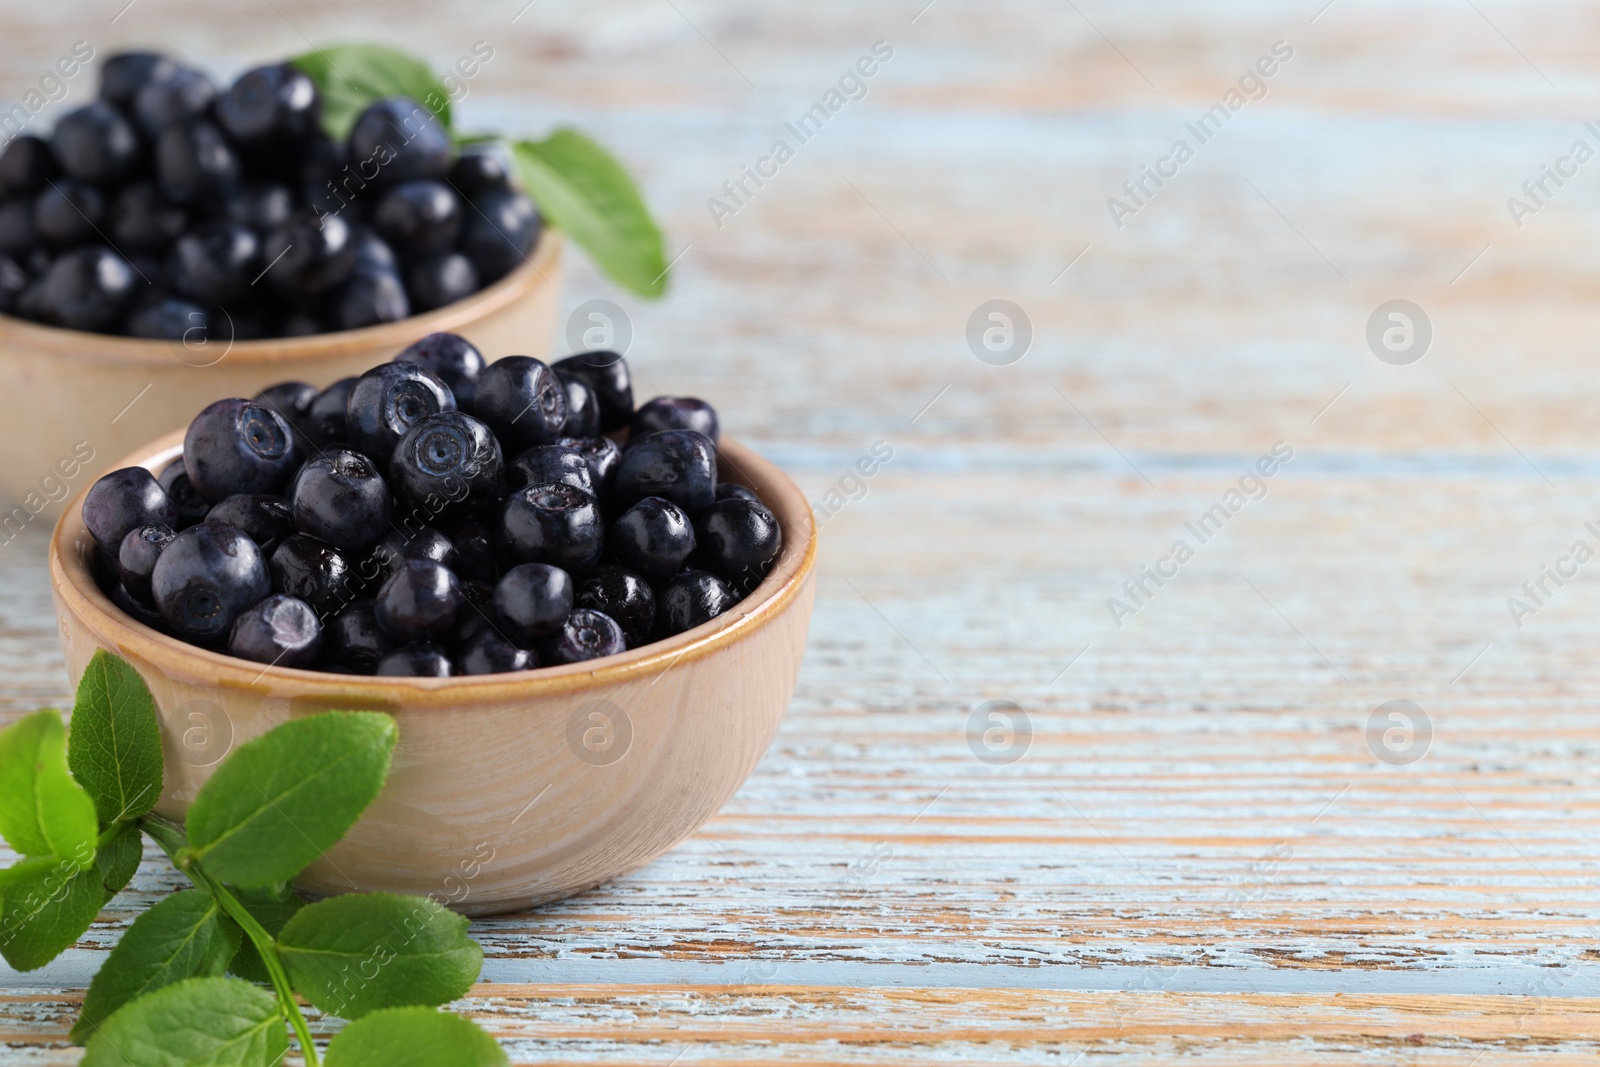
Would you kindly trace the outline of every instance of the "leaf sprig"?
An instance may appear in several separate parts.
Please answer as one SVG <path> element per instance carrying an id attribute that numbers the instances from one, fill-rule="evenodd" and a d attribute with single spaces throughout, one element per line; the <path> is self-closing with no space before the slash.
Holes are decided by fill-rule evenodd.
<path id="1" fill-rule="evenodd" d="M 315 81 L 323 98 L 323 129 L 334 139 L 344 139 L 360 112 L 379 99 L 396 96 L 412 98 L 430 110 L 458 144 L 505 140 L 529 195 L 547 219 L 567 232 L 613 280 L 642 297 L 657 298 L 665 293 L 669 272 L 661 234 L 639 191 L 623 166 L 600 145 L 573 129 L 561 128 L 543 140 L 508 140 L 495 135 L 463 135 L 454 128 L 450 92 L 422 61 L 399 51 L 376 45 L 351 44 L 311 50 L 289 62 Z"/>
<path id="2" fill-rule="evenodd" d="M 195 887 L 172 894 L 135 918 L 92 981 L 71 1037 L 87 1046 L 82 1067 L 272 1067 L 287 1053 L 291 1030 L 307 1067 L 319 1067 L 319 1054 L 296 997 L 303 997 L 324 1013 L 353 1021 L 326 1046 L 327 1067 L 502 1067 L 509 1062 L 494 1040 L 469 1020 L 436 1009 L 466 994 L 481 970 L 482 949 L 467 936 L 468 922 L 429 898 L 359 892 L 307 904 L 290 890 L 291 879 L 344 836 L 383 787 L 398 731 L 391 717 L 369 712 L 330 712 L 290 720 L 241 746 L 222 762 L 191 803 L 187 828 L 152 813 L 164 783 L 160 727 L 149 691 L 131 665 L 102 650 L 91 661 L 80 683 L 68 732 L 54 709 L 34 713 L 0 732 L 0 836 L 24 858 L 0 873 L 0 955 L 19 971 L 41 967 L 77 942 L 105 904 L 130 881 L 142 855 L 141 834 L 151 838 Z"/>

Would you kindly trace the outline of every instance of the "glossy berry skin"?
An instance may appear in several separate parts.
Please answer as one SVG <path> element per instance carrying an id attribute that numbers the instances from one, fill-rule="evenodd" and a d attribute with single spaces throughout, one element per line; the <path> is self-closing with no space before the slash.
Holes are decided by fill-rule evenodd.
<path id="1" fill-rule="evenodd" d="M 290 221 L 295 211 L 295 202 L 291 190 L 285 185 L 275 182 L 249 181 L 228 195 L 221 204 L 221 211 L 232 221 L 250 228 L 260 234 L 267 234 Z"/>
<path id="2" fill-rule="evenodd" d="M 298 429 L 307 416 L 308 409 L 320 394 L 318 388 L 302 381 L 287 381 L 268 386 L 252 399 L 278 412 L 293 429 Z"/>
<path id="3" fill-rule="evenodd" d="M 639 407 L 633 416 L 630 426 L 630 442 L 640 440 L 656 432 L 678 429 L 695 430 L 703 434 L 715 445 L 719 439 L 719 425 L 716 413 L 712 406 L 697 398 L 689 397 L 676 398 L 663 396 L 654 398 Z"/>
<path id="4" fill-rule="evenodd" d="M 726 482 L 718 482 L 715 491 L 716 502 L 731 499 L 745 500 L 757 503 L 761 502 L 759 495 L 753 490 L 738 484 Z"/>
<path id="5" fill-rule="evenodd" d="M 347 554 L 323 541 L 303 534 L 295 534 L 283 539 L 271 555 L 268 564 L 274 591 L 305 601 L 324 617 L 339 611 L 361 591 L 361 583 Z"/>
<path id="6" fill-rule="evenodd" d="M 398 497 L 412 508 L 446 519 L 465 515 L 495 501 L 500 495 L 504 465 L 500 445 L 487 426 L 473 417 L 457 411 L 445 411 L 422 418 L 413 425 L 395 446 L 389 463 L 390 483 Z"/>
<path id="7" fill-rule="evenodd" d="M 180 532 L 161 554 L 152 573 L 153 602 L 175 633 L 193 642 L 216 645 L 225 641 L 236 618 L 270 594 L 272 586 L 261 550 L 244 532 L 228 524 L 205 521 Z"/>
<path id="8" fill-rule="evenodd" d="M 697 565 L 714 573 L 729 583 L 740 596 L 749 595 L 770 572 L 782 549 L 783 541 L 781 526 L 773 512 L 760 502 L 732 498 L 717 501 L 694 517 L 694 527 L 698 548 L 695 559 Z"/>
<path id="9" fill-rule="evenodd" d="M 580 574 L 592 568 L 599 560 L 603 544 L 603 520 L 595 497 L 565 483 L 527 486 L 510 494 L 505 505 L 499 531 L 499 543 L 506 556 L 514 563 L 543 562 Z"/>
<path id="10" fill-rule="evenodd" d="M 495 141 L 462 146 L 458 157 L 449 174 L 448 183 L 464 195 L 473 196 L 479 193 L 506 187 L 510 180 L 510 162 L 504 149 Z"/>
<path id="11" fill-rule="evenodd" d="M 316 614 L 308 604 L 295 598 L 279 594 L 270 596 L 243 613 L 234 622 L 228 645 L 229 655 L 274 666 L 306 669 L 316 666 L 322 647 L 322 628 Z"/>
<path id="12" fill-rule="evenodd" d="M 357 379 L 353 376 L 335 381 L 317 396 L 307 408 L 305 420 L 302 425 L 308 436 L 319 446 L 348 440 L 348 427 L 346 415 L 349 394 Z"/>
<path id="13" fill-rule="evenodd" d="M 217 120 L 237 143 L 254 148 L 277 147 L 292 152 L 292 143 L 311 137 L 318 131 L 322 114 L 322 100 L 314 82 L 304 73 L 289 64 L 274 64 L 253 69 L 240 76 L 227 91 L 217 99 L 214 109 Z"/>
<path id="14" fill-rule="evenodd" d="M 411 303 L 399 274 L 392 269 L 354 270 L 342 287 L 334 291 L 331 317 L 332 329 L 349 330 L 405 319 L 411 315 Z"/>
<path id="15" fill-rule="evenodd" d="M 554 443 L 560 435 L 567 418 L 566 393 L 559 379 L 549 366 L 537 359 L 524 356 L 508 356 L 491 363 L 480 377 L 474 405 L 476 415 L 491 427 L 505 448 L 519 451 L 534 445 Z"/>
<path id="16" fill-rule="evenodd" d="M 327 669 L 342 673 L 369 675 L 374 673 L 380 660 L 395 648 L 395 642 L 377 625 L 373 599 L 367 598 L 350 602 L 324 625 L 324 664 Z"/>
<path id="17" fill-rule="evenodd" d="M 345 448 L 330 448 L 307 461 L 296 476 L 290 494 L 291 504 L 298 529 L 336 547 L 352 551 L 362 549 L 375 542 L 388 530 L 392 507 L 391 490 L 374 463 L 364 454 Z"/>
<path id="18" fill-rule="evenodd" d="M 634 414 L 634 403 L 630 371 L 626 360 L 618 353 L 606 350 L 595 350 L 569 356 L 555 362 L 552 367 L 558 375 L 584 382 L 595 395 L 600 411 L 600 433 L 609 433 L 629 425 Z"/>
<path id="19" fill-rule="evenodd" d="M 40 235 L 35 222 L 35 200 L 18 199 L 0 205 L 0 253 L 11 257 L 22 263 L 34 253 L 44 251 L 39 248 Z"/>
<path id="20" fill-rule="evenodd" d="M 713 619 L 735 605 L 739 599 L 735 591 L 722 579 L 706 571 L 686 570 L 674 578 L 660 590 L 657 600 L 657 623 L 662 636 L 670 636 L 686 631 Z"/>
<path id="21" fill-rule="evenodd" d="M 101 191 L 85 182 L 69 178 L 55 181 L 41 190 L 34 201 L 32 219 L 37 237 L 57 248 L 63 248 L 98 239 L 97 229 L 104 223 L 107 202 Z"/>
<path id="22" fill-rule="evenodd" d="M 515 646 L 493 630 L 486 628 L 462 644 L 458 659 L 461 674 L 468 675 L 499 674 L 532 669 L 538 666 L 538 658 L 531 650 Z"/>
<path id="23" fill-rule="evenodd" d="M 634 648 L 649 642 L 654 628 L 656 611 L 654 590 L 644 577 L 617 564 L 602 564 L 578 584 L 575 597 L 575 606 L 598 611 L 612 618 L 622 629 L 628 649 Z"/>
<path id="24" fill-rule="evenodd" d="M 183 205 L 215 203 L 234 190 L 241 179 L 243 165 L 219 128 L 208 122 L 198 121 L 171 125 L 161 135 L 156 145 L 155 170 L 158 184 L 163 194 L 174 203 Z"/>
<path id="25" fill-rule="evenodd" d="M 537 639 L 553 634 L 562 626 L 574 605 L 574 586 L 570 575 L 560 568 L 540 563 L 525 563 L 512 568 L 505 573 L 494 588 L 492 603 L 506 637 L 521 644 L 530 645 Z"/>
<path id="26" fill-rule="evenodd" d="M 170 202 L 154 183 L 142 182 L 124 188 L 112 202 L 107 217 L 107 232 L 113 243 L 127 253 L 162 253 L 184 232 L 188 222 L 186 210 Z"/>
<path id="27" fill-rule="evenodd" d="M 157 476 L 160 485 L 166 492 L 176 515 L 176 522 L 171 525 L 174 530 L 181 530 L 204 519 L 211 506 L 210 502 L 200 495 L 189 480 L 183 457 L 174 458 Z"/>
<path id="28" fill-rule="evenodd" d="M 406 269 L 405 279 L 413 310 L 418 313 L 439 308 L 465 298 L 480 289 L 479 276 L 471 260 L 457 252 L 441 252 L 417 260 Z"/>
<path id="29" fill-rule="evenodd" d="M 125 331 L 133 337 L 174 341 L 186 341 L 196 346 L 202 338 L 209 342 L 217 325 L 211 313 L 201 305 L 175 297 L 163 297 L 155 301 L 138 307 L 127 317 Z"/>
<path id="30" fill-rule="evenodd" d="M 415 364 L 391 362 L 374 367 L 359 377 L 350 392 L 347 403 L 348 437 L 353 446 L 385 465 L 400 439 L 416 424 L 429 415 L 455 410 L 454 396 L 439 378 Z"/>
<path id="31" fill-rule="evenodd" d="M 459 580 L 458 585 L 462 595 L 462 605 L 457 614 L 457 619 L 447 642 L 447 646 L 458 651 L 462 649 L 482 632 L 494 630 L 497 624 L 494 617 L 493 599 L 493 586 L 488 583 L 472 580 Z M 459 579 L 460 572 L 456 571 Z"/>
<path id="32" fill-rule="evenodd" d="M 196 69 L 173 64 L 164 68 L 138 88 L 134 96 L 131 112 L 135 121 L 146 136 L 153 139 L 159 138 L 169 127 L 200 119 L 207 115 L 217 94 L 215 85 L 206 74 Z"/>
<path id="33" fill-rule="evenodd" d="M 411 558 L 402 560 L 380 587 L 375 600 L 375 616 L 383 630 L 398 641 L 411 642 L 441 639 L 450 633 L 463 601 L 456 576 L 448 568 L 433 560 Z"/>
<path id="34" fill-rule="evenodd" d="M 395 357 L 394 362 L 412 362 L 433 373 L 448 386 L 456 400 L 459 409 L 471 413 L 478 382 L 486 366 L 486 361 L 477 348 L 460 335 L 446 332 L 436 332 L 426 336 L 407 347 Z"/>
<path id="35" fill-rule="evenodd" d="M 619 507 L 627 507 L 649 495 L 667 498 L 691 515 L 714 502 L 717 476 L 715 448 L 707 437 L 694 430 L 669 430 L 653 434 L 635 443 L 625 450 L 613 483 L 613 494 Z"/>
<path id="36" fill-rule="evenodd" d="M 60 171 L 46 141 L 39 137 L 26 134 L 13 138 L 0 154 L 0 197 L 34 193 Z"/>
<path id="37" fill-rule="evenodd" d="M 577 449 L 559 444 L 533 446 L 518 455 L 506 472 L 508 488 L 519 489 L 527 485 L 558 483 L 570 485 L 594 496 L 594 487 L 589 463 Z"/>
<path id="38" fill-rule="evenodd" d="M 403 645 L 386 654 L 378 663 L 374 673 L 379 676 L 400 677 L 431 677 L 442 678 L 451 677 L 454 672 L 450 660 L 443 650 L 433 644 L 424 642 Z"/>
<path id="39" fill-rule="evenodd" d="M 150 524 L 158 524 L 176 528 L 176 513 L 166 492 L 149 471 L 141 467 L 130 467 L 113 471 L 97 480 L 85 497 L 82 512 L 84 523 L 99 546 L 109 553 L 117 553 L 129 532 Z"/>
<path id="40" fill-rule="evenodd" d="M 443 179 L 449 172 L 452 153 L 450 136 L 434 115 L 421 103 L 407 97 L 392 97 L 375 102 L 360 114 L 351 128 L 347 150 L 353 164 L 371 160 L 378 165 L 376 182 L 391 185 L 414 179 Z"/>
<path id="41" fill-rule="evenodd" d="M 313 210 L 303 208 L 267 236 L 262 246 L 263 263 L 272 265 L 266 269 L 266 280 L 277 290 L 286 294 L 306 296 L 330 291 L 351 277 L 358 251 L 354 230 L 342 215 L 330 215 L 319 219 Z"/>
<path id="42" fill-rule="evenodd" d="M 121 321 L 134 296 L 137 276 L 126 260 L 107 248 L 88 247 L 69 252 L 54 261 L 43 279 L 42 302 L 50 320 L 65 328 L 99 332 L 112 330 Z"/>
<path id="43" fill-rule="evenodd" d="M 206 515 L 207 520 L 226 522 L 244 531 L 269 559 L 283 539 L 296 533 L 296 527 L 289 501 L 281 496 L 265 494 L 234 494 L 215 504 Z"/>
<path id="44" fill-rule="evenodd" d="M 254 231 L 229 221 L 215 220 L 195 227 L 175 242 L 167 266 L 167 273 L 177 294 L 202 302 L 225 305 L 239 301 L 246 296 L 259 272 L 258 257 L 261 245 Z"/>
<path id="45" fill-rule="evenodd" d="M 50 140 L 51 151 L 63 171 L 72 178 L 102 186 L 113 186 L 123 181 L 134 172 L 140 160 L 141 148 L 133 126 L 115 107 L 101 100 L 66 114 L 57 122 Z"/>
<path id="46" fill-rule="evenodd" d="M 162 54 L 146 51 L 132 51 L 114 54 L 106 59 L 100 73 L 99 97 L 123 110 L 130 109 L 138 90 L 147 82 L 155 78 L 168 76 L 176 64 Z"/>
<path id="47" fill-rule="evenodd" d="M 262 404 L 236 398 L 216 401 L 203 410 L 190 424 L 184 439 L 184 463 L 192 486 L 205 498 L 216 503 L 236 493 L 277 493 L 300 460 L 287 423 L 274 411 Z"/>
<path id="48" fill-rule="evenodd" d="M 108 595 L 115 606 L 136 621 L 162 633 L 167 633 L 169 628 L 164 618 L 152 605 L 133 597 L 119 581 L 110 590 Z"/>
<path id="49" fill-rule="evenodd" d="M 151 599 L 151 576 L 161 553 L 175 537 L 173 529 L 165 524 L 153 523 L 128 531 L 119 548 L 117 558 L 119 576 L 123 587 L 137 599 L 147 602 Z"/>
<path id="50" fill-rule="evenodd" d="M 566 377 L 561 379 L 566 390 L 568 405 L 568 416 L 562 431 L 562 436 L 584 438 L 600 436 L 600 412 L 597 398 L 587 384 L 576 378 Z"/>
<path id="51" fill-rule="evenodd" d="M 380 572 L 386 577 L 396 569 L 403 560 L 411 558 L 432 560 L 454 571 L 456 560 L 456 551 L 453 542 L 441 532 L 429 526 L 414 531 L 392 527 L 371 549 L 371 559 Z"/>
<path id="52" fill-rule="evenodd" d="M 606 546 L 610 557 L 619 564 L 642 575 L 653 583 L 663 583 L 679 571 L 696 547 L 695 531 L 687 515 L 673 503 L 658 497 L 648 497 L 633 505 L 612 523 L 607 533 Z"/>
<path id="53" fill-rule="evenodd" d="M 542 219 L 532 201 L 521 192 L 510 188 L 500 188 L 477 195 L 465 212 L 459 248 L 474 264 L 484 285 L 498 280 L 528 261 L 542 229 Z"/>
<path id="54" fill-rule="evenodd" d="M 381 237 L 403 257 L 417 257 L 448 250 L 453 247 L 460 232 L 462 220 L 462 207 L 459 197 L 445 182 L 434 180 L 412 180 L 399 183 L 388 190 L 377 203 L 370 222 Z"/>
<path id="55" fill-rule="evenodd" d="M 622 449 L 611 439 L 603 437 L 577 438 L 563 437 L 557 440 L 557 444 L 577 451 L 584 459 L 589 467 L 591 484 L 597 495 L 603 500 L 609 499 L 616 471 L 620 464 L 622 456 Z"/>
<path id="56" fill-rule="evenodd" d="M 456 561 L 453 568 L 462 579 L 494 584 L 499 579 L 500 573 L 492 530 L 479 521 L 474 520 L 460 524 L 454 531 L 451 539 L 456 549 Z"/>
<path id="57" fill-rule="evenodd" d="M 549 665 L 579 662 L 622 653 L 626 649 L 626 641 L 619 625 L 607 615 L 591 609 L 580 609 L 571 613 L 557 633 L 542 640 L 538 647 L 541 661 Z"/>

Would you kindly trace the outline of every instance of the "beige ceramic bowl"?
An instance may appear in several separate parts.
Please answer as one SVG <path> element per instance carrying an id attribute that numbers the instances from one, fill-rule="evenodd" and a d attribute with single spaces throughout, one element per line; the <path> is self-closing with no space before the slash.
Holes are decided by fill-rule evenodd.
<path id="1" fill-rule="evenodd" d="M 378 890 L 433 895 L 468 915 L 502 912 L 572 895 L 644 864 L 694 832 L 730 798 L 759 761 L 786 709 L 801 661 L 812 605 L 816 531 L 805 497 L 781 471 L 748 449 L 724 439 L 719 450 L 719 475 L 755 489 L 783 523 L 786 550 L 763 584 L 730 612 L 689 632 L 617 656 L 523 674 L 447 679 L 366 678 L 262 667 L 165 637 L 122 614 L 97 588 L 88 569 L 80 492 L 56 527 L 50 550 L 51 576 L 65 661 L 74 684 L 97 649 L 109 649 L 130 662 L 149 685 L 163 724 L 167 780 L 157 812 L 177 819 L 227 750 L 292 717 L 332 709 L 384 710 L 396 717 L 400 738 L 386 789 L 346 838 L 301 877 L 300 886 L 315 894 Z M 155 470 L 182 451 L 177 432 L 122 462 Z"/>
<path id="2" fill-rule="evenodd" d="M 463 301 L 394 323 L 313 337 L 228 343 L 227 337 L 194 336 L 186 342 L 151 341 L 63 330 L 0 315 L 0 443 L 7 461 L 0 465 L 0 494 L 9 510 L 0 517 L 0 540 L 8 539 L 36 516 L 53 517 L 70 494 L 87 486 L 119 457 L 186 422 L 217 397 L 252 396 L 266 386 L 285 380 L 302 380 L 321 387 L 385 361 L 426 333 L 443 330 L 461 333 L 485 352 L 546 356 L 558 301 L 563 235 L 547 228 L 530 260 L 504 278 Z"/>

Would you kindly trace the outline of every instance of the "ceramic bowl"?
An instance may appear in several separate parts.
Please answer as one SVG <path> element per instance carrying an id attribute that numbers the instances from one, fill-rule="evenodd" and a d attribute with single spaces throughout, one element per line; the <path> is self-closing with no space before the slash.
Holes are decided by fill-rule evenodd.
<path id="1" fill-rule="evenodd" d="M 9 510 L 0 515 L 0 540 L 8 540 L 30 522 L 55 517 L 68 497 L 111 468 L 114 461 L 157 436 L 184 425 L 208 403 L 220 397 L 255 395 L 263 386 L 298 379 L 321 387 L 385 361 L 426 333 L 443 330 L 461 333 L 487 353 L 547 356 L 558 302 L 563 235 L 547 228 L 530 260 L 507 276 L 463 301 L 394 323 L 330 334 L 236 342 L 198 334 L 184 341 L 151 341 L 65 330 L 0 315 L 0 445 L 7 459 L 0 471 L 0 496 Z"/>
<path id="2" fill-rule="evenodd" d="M 645 864 L 696 830 L 730 798 L 760 760 L 786 709 L 802 659 L 812 605 L 817 536 L 808 502 L 781 470 L 734 441 L 719 448 L 719 477 L 754 488 L 782 522 L 786 548 L 764 583 L 728 613 L 688 632 L 609 658 L 515 674 L 445 679 L 374 678 L 267 667 L 192 647 L 139 624 L 114 607 L 93 581 L 87 560 L 91 541 L 81 519 L 82 492 L 65 509 L 50 546 L 50 571 L 66 664 L 74 686 L 96 650 L 106 648 L 132 663 L 151 689 L 163 726 L 167 778 L 157 812 L 181 819 L 196 792 L 231 748 L 292 717 L 331 709 L 380 710 L 395 716 L 400 734 L 387 787 L 347 837 L 299 879 L 300 887 L 318 896 L 356 890 L 430 894 L 465 914 L 495 914 L 569 896 Z M 157 469 L 181 452 L 181 433 L 172 433 L 119 463 Z"/>

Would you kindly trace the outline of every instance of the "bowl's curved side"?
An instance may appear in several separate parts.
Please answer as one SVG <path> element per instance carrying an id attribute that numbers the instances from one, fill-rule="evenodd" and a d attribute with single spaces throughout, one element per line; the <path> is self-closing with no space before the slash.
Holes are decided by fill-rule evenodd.
<path id="1" fill-rule="evenodd" d="M 754 769 L 786 710 L 803 654 L 812 605 L 817 536 L 807 500 L 781 471 L 734 441 L 720 449 L 732 479 L 754 487 L 773 508 L 784 528 L 786 549 L 766 581 L 728 614 L 679 636 L 606 659 L 542 670 L 535 676 L 502 675 L 452 679 L 374 679 L 257 666 L 179 643 L 123 616 L 95 586 L 87 562 L 88 536 L 81 519 L 81 492 L 57 525 L 49 559 L 59 627 L 70 678 L 76 683 L 95 651 L 108 648 L 130 662 L 148 684 L 162 722 L 167 775 L 158 811 L 176 819 L 231 748 L 294 716 L 334 708 L 383 710 L 397 717 L 400 739 L 386 791 L 338 846 L 301 878 L 302 887 L 323 895 L 359 889 L 431 894 L 470 914 L 495 913 L 566 896 L 633 869 L 685 838 L 720 808 Z M 154 467 L 176 453 L 181 439 L 173 433 L 124 461 Z"/>
<path id="2" fill-rule="evenodd" d="M 438 329 L 462 333 L 492 359 L 508 354 L 545 355 L 549 350 L 557 307 L 563 239 L 558 231 L 547 231 L 532 258 L 508 276 L 461 302 L 394 323 L 315 337 L 228 343 L 225 338 L 195 336 L 189 343 L 149 341 L 63 330 L 0 316 L 0 442 L 7 460 L 0 468 L 0 496 L 9 510 L 0 515 L 0 543 L 10 539 L 32 522 L 53 518 L 69 495 L 90 484 L 120 456 L 185 423 L 208 403 L 225 396 L 249 396 L 278 381 L 303 380 L 320 387 L 389 359 L 410 342 Z"/>

